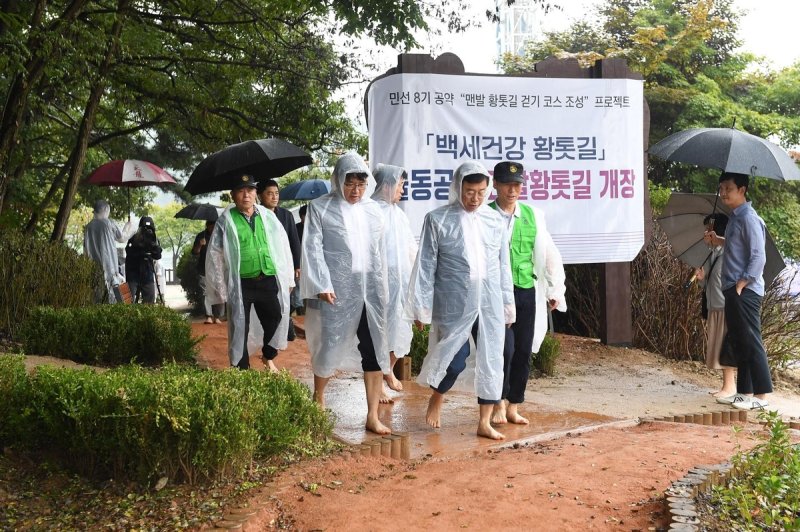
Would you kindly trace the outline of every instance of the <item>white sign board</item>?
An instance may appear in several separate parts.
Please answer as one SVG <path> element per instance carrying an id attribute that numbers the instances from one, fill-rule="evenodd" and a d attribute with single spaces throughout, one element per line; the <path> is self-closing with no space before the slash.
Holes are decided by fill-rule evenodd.
<path id="1" fill-rule="evenodd" d="M 476 160 L 491 172 L 495 164 L 505 159 L 523 164 L 525 170 L 521 201 L 544 210 L 549 228 L 566 264 L 631 261 L 644 244 L 643 195 L 643 82 L 629 79 L 567 79 L 425 74 L 394 74 L 375 81 L 368 91 L 369 161 L 373 169 L 379 162 L 405 167 L 409 174 L 401 206 L 409 217 L 413 230 L 419 234 L 425 214 L 448 201 L 448 190 L 454 169 L 463 161 Z"/>

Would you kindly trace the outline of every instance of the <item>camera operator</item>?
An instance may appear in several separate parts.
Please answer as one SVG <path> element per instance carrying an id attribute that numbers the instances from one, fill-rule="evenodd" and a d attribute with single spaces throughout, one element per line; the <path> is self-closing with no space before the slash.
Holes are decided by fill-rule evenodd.
<path id="1" fill-rule="evenodd" d="M 156 297 L 156 283 L 154 261 L 158 261 L 163 254 L 156 235 L 155 226 L 152 218 L 144 215 L 139 222 L 139 229 L 128 241 L 126 248 L 126 257 L 125 261 L 127 281 L 131 291 L 136 297 L 137 302 L 155 303 Z"/>

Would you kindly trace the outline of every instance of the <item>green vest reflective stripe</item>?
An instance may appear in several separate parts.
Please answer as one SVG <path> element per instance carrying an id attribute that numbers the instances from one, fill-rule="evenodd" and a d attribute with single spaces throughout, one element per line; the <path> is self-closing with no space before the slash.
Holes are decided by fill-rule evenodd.
<path id="1" fill-rule="evenodd" d="M 269 276 L 276 274 L 276 269 L 270 253 L 269 243 L 266 238 L 263 221 L 260 214 L 255 216 L 255 227 L 253 228 L 244 216 L 237 209 L 231 209 L 231 216 L 235 224 L 238 236 L 240 257 L 239 273 L 241 278 L 250 278 L 257 277 L 261 274 Z"/>
<path id="2" fill-rule="evenodd" d="M 533 252 L 537 230 L 534 210 L 526 204 L 518 203 L 520 210 L 520 216 L 514 219 L 514 224 L 509 244 L 513 284 L 520 288 L 532 288 L 536 279 L 533 261 Z M 500 210 L 495 201 L 489 205 L 495 209 Z"/>

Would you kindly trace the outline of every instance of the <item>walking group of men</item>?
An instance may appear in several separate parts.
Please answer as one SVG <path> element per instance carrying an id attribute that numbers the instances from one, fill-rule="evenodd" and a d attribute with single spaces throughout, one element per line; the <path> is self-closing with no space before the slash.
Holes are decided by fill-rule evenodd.
<path id="1" fill-rule="evenodd" d="M 366 429 L 381 435 L 391 431 L 378 417 L 378 408 L 386 386 L 399 392 L 403 386 L 393 375 L 394 362 L 409 353 L 413 326 L 430 325 L 428 352 L 419 379 L 432 388 L 426 418 L 428 425 L 439 428 L 444 395 L 460 380 L 473 380 L 480 412 L 477 434 L 494 440 L 505 437 L 491 425 L 528 422 L 517 409 L 524 399 L 532 352 L 537 351 L 547 329 L 547 308 L 566 311 L 563 264 L 547 229 L 542 213 L 518 201 L 523 180 L 522 164 L 501 162 L 493 170 L 497 200 L 487 205 L 493 177 L 479 162 L 465 162 L 454 171 L 448 204 L 427 213 L 418 243 L 399 205 L 407 172 L 403 168 L 379 163 L 372 174 L 361 157 L 353 152 L 343 155 L 334 166 L 330 193 L 309 203 L 304 224 L 300 264 L 280 220 L 269 208 L 256 204 L 256 181 L 245 174 L 231 192 L 234 203 L 220 217 L 210 237 L 205 268 L 214 303 L 229 303 L 229 355 L 232 366 L 249 368 L 247 339 L 250 327 L 263 342 L 262 354 L 268 366 L 275 372 L 274 358 L 286 345 L 289 325 L 290 293 L 299 278 L 300 296 L 305 302 L 305 327 L 314 375 L 314 399 L 324 407 L 326 385 L 337 370 L 363 370 L 367 404 Z M 370 198 L 364 195 L 372 178 L 376 189 Z M 254 308 L 260 324 L 250 322 L 250 307 Z"/>

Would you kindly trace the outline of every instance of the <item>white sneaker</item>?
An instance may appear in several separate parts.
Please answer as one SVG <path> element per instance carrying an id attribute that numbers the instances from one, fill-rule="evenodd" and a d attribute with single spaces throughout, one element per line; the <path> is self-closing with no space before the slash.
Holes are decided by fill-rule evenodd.
<path id="1" fill-rule="evenodd" d="M 733 405 L 748 402 L 753 398 L 747 395 L 739 394 L 738 393 L 731 396 L 723 397 L 717 397 L 715 402 L 722 404 Z"/>
<path id="2" fill-rule="evenodd" d="M 751 398 L 750 401 L 734 403 L 731 405 L 738 409 L 747 410 L 764 410 L 770 404 L 764 399 Z"/>

